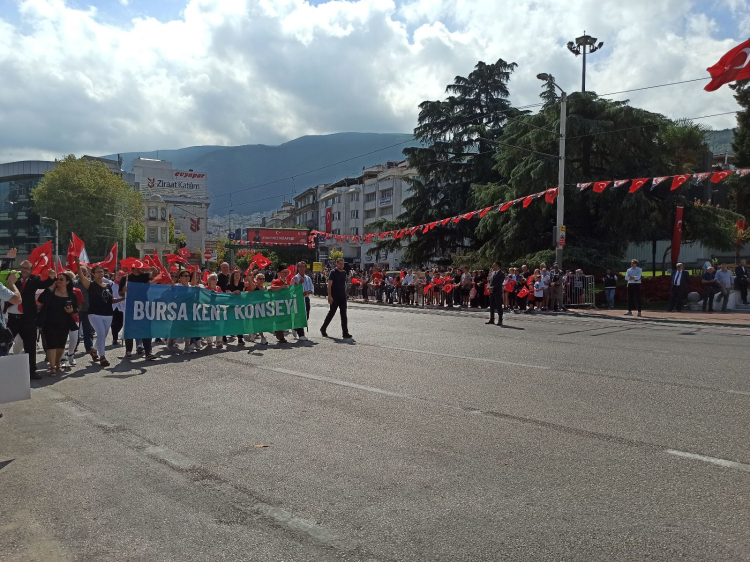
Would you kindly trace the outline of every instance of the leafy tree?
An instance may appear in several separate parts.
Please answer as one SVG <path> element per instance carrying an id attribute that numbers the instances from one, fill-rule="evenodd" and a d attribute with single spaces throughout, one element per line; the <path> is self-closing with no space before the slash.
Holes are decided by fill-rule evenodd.
<path id="1" fill-rule="evenodd" d="M 54 169 L 47 172 L 37 188 L 32 193 L 34 212 L 58 220 L 61 245 L 64 252 L 73 231 L 85 241 L 90 258 L 103 257 L 110 249 L 112 243 L 122 231 L 122 221 L 139 222 L 143 213 L 141 194 L 108 169 L 103 163 L 70 155 L 60 161 Z"/>
<path id="2" fill-rule="evenodd" d="M 593 193 L 590 189 L 580 194 L 572 185 L 600 180 L 627 179 L 693 172 L 706 149 L 704 129 L 689 122 L 672 122 L 660 115 L 630 106 L 626 101 L 613 101 L 600 98 L 593 92 L 571 94 L 568 99 L 565 221 L 568 228 L 567 245 L 587 250 L 607 262 L 622 257 L 629 242 L 640 242 L 671 237 L 675 207 L 679 204 L 685 207 L 685 224 L 693 239 L 714 244 L 722 235 L 724 241 L 732 239 L 727 230 L 717 231 L 705 221 L 706 213 L 719 217 L 722 213 L 711 207 L 694 213 L 687 186 L 673 192 L 666 181 L 652 190 L 649 185 L 630 195 L 626 186 L 615 189 L 612 184 L 602 194 Z M 497 173 L 508 181 L 473 185 L 474 197 L 479 208 L 549 189 L 557 184 L 559 107 L 549 105 L 537 114 L 525 116 L 505 126 L 503 141 L 515 146 L 499 145 L 495 157 Z M 478 252 L 486 259 L 501 259 L 506 262 L 553 247 L 552 233 L 556 211 L 555 206 L 538 201 L 532 209 L 523 209 L 518 205 L 503 213 L 490 213 L 481 220 L 477 229 L 478 236 L 486 241 Z M 717 218 L 717 224 L 726 224 Z"/>
<path id="3" fill-rule="evenodd" d="M 335 262 L 336 261 L 341 258 L 343 258 L 343 252 L 339 250 L 331 250 L 330 255 L 330 260 Z"/>
<path id="4" fill-rule="evenodd" d="M 491 161 L 495 142 L 503 133 L 503 126 L 509 117 L 520 114 L 510 104 L 507 84 L 517 64 L 498 59 L 494 64 L 479 62 L 467 77 L 457 76 L 446 89 L 448 96 L 445 100 L 427 101 L 420 104 L 419 121 L 414 133 L 424 146 L 404 149 L 404 154 L 419 173 L 417 180 L 411 180 L 411 196 L 404 200 L 405 213 L 394 221 L 381 221 L 373 227 L 383 231 L 430 222 L 471 210 L 473 206 L 471 187 L 472 183 L 485 183 L 501 179 Z M 460 223 L 449 228 L 438 228 L 412 239 L 405 251 L 404 262 L 421 263 L 444 256 L 457 249 L 468 251 L 477 248 L 473 225 Z M 385 240 L 376 244 L 371 253 L 384 249 L 391 251 L 400 246 L 400 240 Z"/>
<path id="5" fill-rule="evenodd" d="M 735 156 L 735 164 L 741 168 L 750 167 L 750 80 L 743 80 L 729 85 L 735 92 L 734 97 L 742 109 L 738 112 L 736 117 L 738 126 L 734 130 L 734 137 L 732 145 Z M 734 176 L 728 179 L 728 197 L 730 209 L 746 217 L 750 217 L 750 176 L 740 177 Z"/>
<path id="6" fill-rule="evenodd" d="M 145 241 L 145 228 L 139 220 L 128 222 L 127 231 L 127 255 L 132 257 L 139 256 L 139 251 L 136 246 L 136 243 L 143 242 Z"/>

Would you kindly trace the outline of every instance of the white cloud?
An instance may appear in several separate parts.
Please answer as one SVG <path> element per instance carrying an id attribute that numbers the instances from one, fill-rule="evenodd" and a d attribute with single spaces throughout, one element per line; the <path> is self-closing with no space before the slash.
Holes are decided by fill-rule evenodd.
<path id="1" fill-rule="evenodd" d="M 346 131 L 412 131 L 420 101 L 443 97 L 445 86 L 457 75 L 467 75 L 478 60 L 493 62 L 499 57 L 520 64 L 509 86 L 516 105 L 539 102 L 537 72 L 551 72 L 569 92 L 580 88 L 580 63 L 564 46 L 585 29 L 605 42 L 604 49 L 588 58 L 587 88 L 605 93 L 706 76 L 705 70 L 740 39 L 720 36 L 720 25 L 693 4 L 682 0 L 601 1 L 593 11 L 590 5 L 544 0 L 517 2 L 490 0 L 388 0 L 332 1 L 315 7 L 303 0 L 189 0 L 179 20 L 163 22 L 145 16 L 117 26 L 94 8 L 75 9 L 63 0 L 18 0 L 19 23 L 0 22 L 0 162 L 22 158 L 177 147 L 200 144 L 276 143 L 306 134 Z M 699 116 L 737 109 L 729 89 L 704 93 L 701 82 L 616 96 L 672 117 Z M 726 0 L 741 21 L 750 20 L 743 2 Z M 732 115 L 707 121 L 718 128 L 734 125 Z"/>

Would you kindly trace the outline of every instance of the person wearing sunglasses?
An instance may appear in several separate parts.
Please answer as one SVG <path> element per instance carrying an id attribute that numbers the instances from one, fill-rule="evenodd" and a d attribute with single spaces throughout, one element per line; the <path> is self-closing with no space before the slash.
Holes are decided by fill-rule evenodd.
<path id="1" fill-rule="evenodd" d="M 110 282 L 104 278 L 104 270 L 102 266 L 96 264 L 92 269 L 92 280 L 82 276 L 81 281 L 89 294 L 89 320 L 96 333 L 96 348 L 90 351 L 93 362 L 99 362 L 102 367 L 108 367 L 111 363 L 105 358 L 106 348 L 106 339 L 110 329 L 113 317 L 113 304 L 122 301 L 126 297 L 114 298 Z"/>
<path id="2" fill-rule="evenodd" d="M 55 279 L 54 284 L 41 294 L 38 299 L 43 306 L 41 329 L 46 343 L 46 351 L 49 376 L 55 376 L 62 371 L 61 361 L 68 341 L 70 331 L 79 329 L 73 317 L 78 309 L 78 302 L 73 290 L 73 284 L 62 271 Z"/>

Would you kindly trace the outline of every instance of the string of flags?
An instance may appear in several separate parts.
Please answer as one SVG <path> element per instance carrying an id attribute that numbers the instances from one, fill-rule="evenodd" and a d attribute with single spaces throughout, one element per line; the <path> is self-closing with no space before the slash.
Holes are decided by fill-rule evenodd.
<path id="1" fill-rule="evenodd" d="M 559 193 L 559 189 L 555 187 L 550 189 L 484 208 L 447 218 L 419 225 L 396 230 L 359 235 L 343 235 L 328 233 L 317 230 L 310 230 L 311 238 L 316 236 L 325 239 L 333 239 L 338 242 L 363 243 L 371 243 L 374 239 L 383 240 L 387 238 L 398 239 L 419 234 L 425 234 L 437 227 L 458 223 L 463 220 L 469 220 L 475 217 L 482 218 L 491 211 L 504 212 L 519 203 L 526 209 L 534 200 L 544 198 L 545 202 L 553 204 Z M 725 171 L 630 179 L 614 180 L 580 183 L 575 184 L 580 193 L 590 188 L 596 193 L 603 193 L 610 185 L 614 188 L 619 188 L 630 183 L 628 193 L 634 193 L 651 181 L 651 190 L 672 177 L 670 191 L 676 190 L 692 177 L 701 182 L 709 179 L 713 183 L 717 183 L 733 174 L 744 176 L 750 175 L 750 168 L 731 171 Z"/>

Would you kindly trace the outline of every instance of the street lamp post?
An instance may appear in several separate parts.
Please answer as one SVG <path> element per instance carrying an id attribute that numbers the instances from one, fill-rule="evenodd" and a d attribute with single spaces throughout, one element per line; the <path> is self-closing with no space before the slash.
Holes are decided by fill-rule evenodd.
<path id="1" fill-rule="evenodd" d="M 602 48 L 603 42 L 596 43 L 598 39 L 587 35 L 584 30 L 584 35 L 580 37 L 576 38 L 575 42 L 571 41 L 567 43 L 567 48 L 576 56 L 583 55 L 582 82 L 582 92 L 586 91 L 585 83 L 586 73 L 586 55 L 593 53 Z"/>
<path id="2" fill-rule="evenodd" d="M 42 219 L 51 221 L 55 222 L 55 261 L 59 260 L 58 248 L 59 236 L 59 225 L 58 220 L 47 217 L 39 217 Z"/>
<path id="3" fill-rule="evenodd" d="M 557 222 L 556 245 L 556 261 L 561 269 L 563 266 L 563 238 L 562 234 L 564 230 L 564 204 L 565 170 L 565 153 L 567 106 L 567 94 L 555 81 L 553 76 L 546 73 L 537 74 L 537 78 L 545 82 L 553 84 L 561 93 L 561 103 L 559 145 L 558 190 L 556 224 Z"/>
<path id="4" fill-rule="evenodd" d="M 111 214 L 107 214 L 106 216 L 122 219 L 123 223 L 123 237 L 122 256 L 122 260 L 126 259 L 127 255 L 127 222 L 125 218 L 117 215 Z"/>

